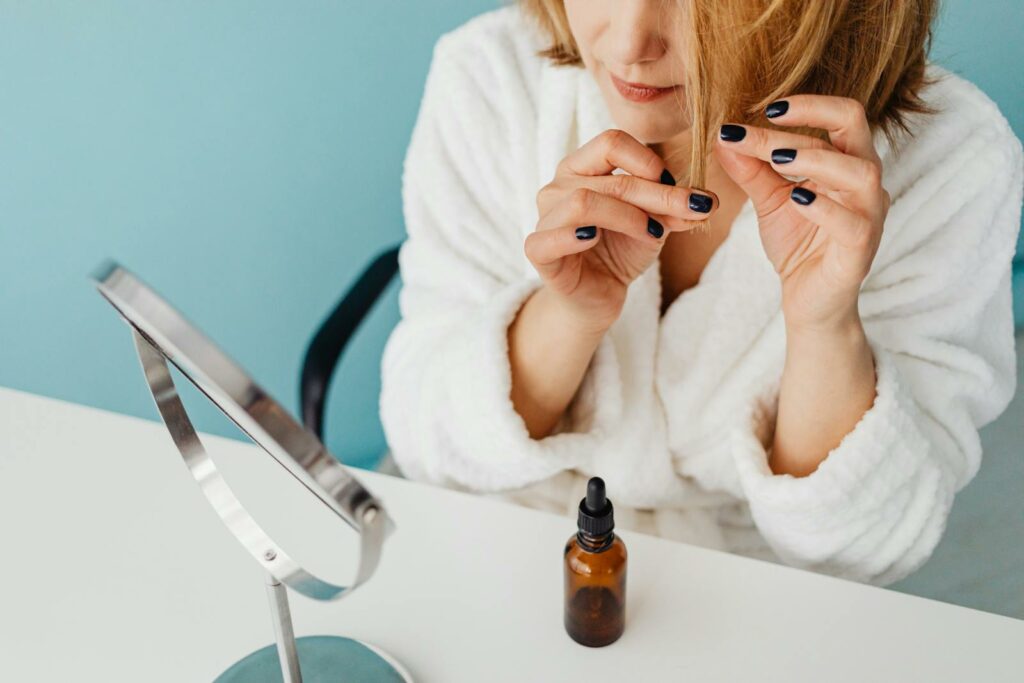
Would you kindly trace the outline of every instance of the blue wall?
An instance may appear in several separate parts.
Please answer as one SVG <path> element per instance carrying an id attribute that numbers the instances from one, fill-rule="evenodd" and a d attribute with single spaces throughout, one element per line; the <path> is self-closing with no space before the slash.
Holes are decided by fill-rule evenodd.
<path id="1" fill-rule="evenodd" d="M 105 256 L 120 260 L 166 295 L 294 410 L 301 354 L 313 328 L 362 267 L 378 251 L 401 240 L 400 169 L 436 36 L 499 4 L 496 0 L 443 0 L 370 3 L 176 0 L 173 4 L 108 0 L 51 2 L 0 2 L 0 314 L 0 384 L 146 417 L 156 417 L 134 358 L 127 329 L 85 281 L 87 273 Z M 1019 134 L 1024 136 L 1024 49 L 1018 37 L 1024 14 L 1020 0 L 954 1 L 944 9 L 935 55 L 978 84 L 998 101 Z M 376 412 L 381 348 L 398 315 L 396 283 L 355 340 L 331 394 L 328 446 L 349 463 L 369 464 L 385 443 Z M 202 410 L 199 428 L 230 435 L 237 432 L 212 410 Z"/>

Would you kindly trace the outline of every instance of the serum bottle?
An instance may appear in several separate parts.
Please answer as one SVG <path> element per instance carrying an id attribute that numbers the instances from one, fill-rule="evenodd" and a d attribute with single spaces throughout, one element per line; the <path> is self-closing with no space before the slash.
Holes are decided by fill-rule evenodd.
<path id="1" fill-rule="evenodd" d="M 617 640 L 623 632 L 625 624 L 626 575 L 627 555 L 625 543 L 613 533 L 614 519 L 612 503 L 606 496 L 604 481 L 599 476 L 589 479 L 586 497 L 579 503 L 578 532 L 568 539 L 564 549 L 564 569 L 565 591 L 564 624 L 569 636 L 578 643 L 592 647 L 605 646 Z"/>

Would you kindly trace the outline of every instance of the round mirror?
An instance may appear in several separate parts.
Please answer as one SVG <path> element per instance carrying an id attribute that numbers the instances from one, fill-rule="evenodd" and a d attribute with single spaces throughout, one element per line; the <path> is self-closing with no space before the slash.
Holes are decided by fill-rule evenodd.
<path id="1" fill-rule="evenodd" d="M 395 528 L 382 503 L 366 490 L 317 438 L 262 389 L 241 367 L 142 281 L 117 263 L 105 262 L 91 276 L 99 291 L 129 325 L 148 386 L 161 416 L 186 465 L 222 521 L 268 574 L 268 591 L 278 642 L 249 655 L 222 674 L 218 681 L 283 680 L 290 683 L 302 680 L 301 663 L 311 663 L 305 669 L 328 672 L 334 682 L 343 671 L 361 672 L 359 681 L 409 681 L 409 675 L 379 649 L 348 638 L 320 636 L 294 639 L 284 586 L 316 600 L 335 600 L 349 593 L 374 574 L 384 540 Z M 353 580 L 347 586 L 329 581 L 307 570 L 281 548 L 242 505 L 204 448 L 175 387 L 168 362 L 332 514 L 359 534 L 359 557 Z"/>

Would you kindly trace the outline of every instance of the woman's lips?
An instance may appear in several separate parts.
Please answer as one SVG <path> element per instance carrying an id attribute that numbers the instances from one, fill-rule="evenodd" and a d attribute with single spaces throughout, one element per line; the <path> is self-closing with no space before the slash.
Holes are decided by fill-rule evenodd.
<path id="1" fill-rule="evenodd" d="M 673 91 L 677 86 L 663 88 L 637 87 L 618 78 L 609 72 L 612 81 L 619 92 L 626 99 L 636 102 L 649 102 L 664 96 Z"/>

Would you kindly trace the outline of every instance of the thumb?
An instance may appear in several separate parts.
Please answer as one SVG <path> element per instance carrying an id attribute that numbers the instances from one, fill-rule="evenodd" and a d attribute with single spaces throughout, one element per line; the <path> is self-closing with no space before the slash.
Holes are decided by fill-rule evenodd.
<path id="1" fill-rule="evenodd" d="M 716 146 L 713 151 L 721 166 L 730 177 L 745 193 L 750 199 L 758 214 L 763 215 L 772 212 L 788 199 L 791 182 L 781 176 L 766 162 L 754 157 Z"/>

